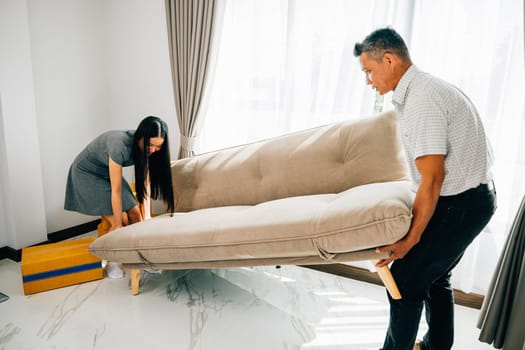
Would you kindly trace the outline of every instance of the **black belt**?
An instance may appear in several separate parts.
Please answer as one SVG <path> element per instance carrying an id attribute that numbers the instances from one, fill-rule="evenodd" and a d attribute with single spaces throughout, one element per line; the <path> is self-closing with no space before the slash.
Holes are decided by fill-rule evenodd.
<path id="1" fill-rule="evenodd" d="M 491 181 L 485 184 L 483 183 L 481 184 L 477 187 L 472 190 L 476 191 L 484 192 L 489 191 L 495 191 L 495 188 L 493 180 L 491 180 Z"/>
<path id="2" fill-rule="evenodd" d="M 495 186 L 493 180 L 492 180 L 488 183 L 483 183 L 474 188 L 469 189 L 460 193 L 454 195 L 440 196 L 441 199 L 450 199 L 463 196 L 463 195 L 467 195 L 468 193 L 479 192 L 495 192 Z"/>

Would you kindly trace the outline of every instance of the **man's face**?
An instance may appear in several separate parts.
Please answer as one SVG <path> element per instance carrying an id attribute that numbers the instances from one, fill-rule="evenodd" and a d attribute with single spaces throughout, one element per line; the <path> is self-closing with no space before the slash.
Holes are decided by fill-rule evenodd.
<path id="1" fill-rule="evenodd" d="M 394 74 L 393 75 L 391 56 L 385 54 L 379 61 L 364 52 L 359 57 L 363 72 L 366 74 L 366 83 L 369 85 L 380 94 L 383 95 L 388 92 L 394 90 L 398 82 Z"/>

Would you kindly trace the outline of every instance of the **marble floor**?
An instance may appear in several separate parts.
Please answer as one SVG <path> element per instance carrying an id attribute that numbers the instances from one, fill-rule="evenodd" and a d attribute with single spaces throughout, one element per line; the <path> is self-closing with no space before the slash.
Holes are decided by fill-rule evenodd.
<path id="1" fill-rule="evenodd" d="M 388 308 L 384 288 L 296 266 L 247 268 L 215 270 L 165 271 L 161 274 L 142 273 L 140 295 L 131 296 L 128 278 L 113 280 L 108 278 L 65 288 L 24 296 L 21 279 L 20 264 L 4 258 L 0 263 L 0 290 L 11 298 L 0 304 L 0 349 L 126 349 L 241 350 L 323 350 L 378 349 L 381 345 L 388 319 Z M 479 310 L 456 306 L 456 349 L 493 349 L 488 345 L 477 341 L 479 332 L 475 326 Z M 419 333 L 424 334 L 425 326 L 422 322 Z"/>

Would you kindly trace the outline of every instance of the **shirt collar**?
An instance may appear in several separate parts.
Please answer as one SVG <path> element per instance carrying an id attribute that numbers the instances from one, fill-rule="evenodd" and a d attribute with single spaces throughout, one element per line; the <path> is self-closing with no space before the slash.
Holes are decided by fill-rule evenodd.
<path id="1" fill-rule="evenodd" d="M 407 91 L 410 83 L 414 78 L 416 74 L 420 72 L 420 71 L 413 63 L 403 75 L 397 85 L 394 91 L 392 98 L 392 103 L 399 105 L 404 105 Z"/>

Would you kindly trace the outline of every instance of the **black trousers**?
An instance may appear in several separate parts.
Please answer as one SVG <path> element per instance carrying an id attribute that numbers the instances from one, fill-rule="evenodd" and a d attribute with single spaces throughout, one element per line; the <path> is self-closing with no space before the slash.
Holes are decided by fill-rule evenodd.
<path id="1" fill-rule="evenodd" d="M 496 208 L 496 194 L 492 183 L 484 184 L 454 196 L 443 196 L 439 198 L 436 209 L 418 244 L 402 259 L 394 261 L 391 270 L 402 296 L 402 300 L 394 300 L 389 297 L 390 309 L 390 321 L 382 350 L 412 350 L 416 337 L 423 306 L 425 305 L 428 330 L 421 344 L 421 348 L 436 350 L 452 348 L 454 333 L 454 305 L 453 292 L 450 281 L 452 269 L 456 266 L 468 246 L 488 223 Z"/>

